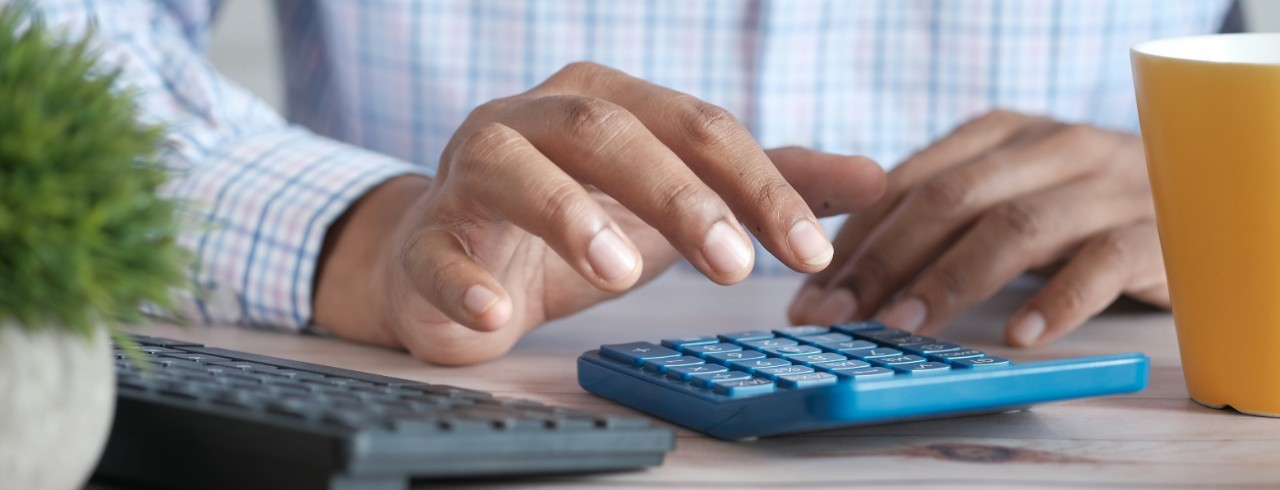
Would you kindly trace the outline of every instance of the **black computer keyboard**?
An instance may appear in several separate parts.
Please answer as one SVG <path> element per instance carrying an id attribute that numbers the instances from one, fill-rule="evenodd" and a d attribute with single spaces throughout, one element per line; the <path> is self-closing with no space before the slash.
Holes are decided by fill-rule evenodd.
<path id="1" fill-rule="evenodd" d="M 525 400 L 497 398 L 486 392 L 394 378 L 218 348 L 177 340 L 135 336 L 152 368 L 140 368 L 123 350 L 116 350 L 118 400 L 112 433 L 95 477 L 101 481 L 139 482 L 164 488 L 405 489 L 411 479 L 630 469 L 660 464 L 665 452 L 673 448 L 674 434 L 643 419 L 602 415 Z"/>

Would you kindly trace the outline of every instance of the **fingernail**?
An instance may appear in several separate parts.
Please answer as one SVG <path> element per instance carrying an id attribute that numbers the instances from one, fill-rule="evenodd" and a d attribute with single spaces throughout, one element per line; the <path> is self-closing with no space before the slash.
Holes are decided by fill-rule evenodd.
<path id="1" fill-rule="evenodd" d="M 788 244 L 794 256 L 806 265 L 825 265 L 831 261 L 834 251 L 832 245 L 815 223 L 805 220 L 801 220 L 792 227 L 787 236 Z"/>
<path id="2" fill-rule="evenodd" d="M 857 303 L 855 298 L 849 290 L 842 288 L 836 288 L 830 292 L 816 308 L 814 314 L 819 323 L 829 324 L 841 322 L 851 319 L 857 310 Z"/>
<path id="3" fill-rule="evenodd" d="M 730 275 L 740 271 L 749 265 L 751 258 L 751 245 L 725 221 L 719 221 L 712 226 L 706 237 L 702 250 L 705 259 L 714 271 L 723 275 Z"/>
<path id="4" fill-rule="evenodd" d="M 498 295 L 489 289 L 481 285 L 477 284 L 469 288 L 464 295 L 464 307 L 472 316 L 479 316 L 485 313 L 497 303 L 500 299 Z"/>
<path id="5" fill-rule="evenodd" d="M 1021 317 L 1009 327 L 1009 333 L 1018 346 L 1029 346 L 1034 344 L 1044 332 L 1046 325 L 1043 315 L 1037 311 L 1032 310 Z"/>
<path id="6" fill-rule="evenodd" d="M 793 300 L 790 307 L 790 317 L 802 321 L 807 321 L 812 315 L 820 301 L 823 299 L 823 289 L 813 286 L 804 286 Z"/>
<path id="7" fill-rule="evenodd" d="M 877 315 L 876 319 L 890 326 L 913 332 L 922 326 L 927 318 L 928 313 L 926 304 L 921 300 L 915 297 L 899 301 L 887 308 Z"/>
<path id="8" fill-rule="evenodd" d="M 620 236 L 610 228 L 606 227 L 596 234 L 590 243 L 587 252 L 588 263 L 596 274 L 607 281 L 615 281 L 626 277 L 631 274 L 637 264 L 637 259 L 631 249 L 625 245 Z"/>

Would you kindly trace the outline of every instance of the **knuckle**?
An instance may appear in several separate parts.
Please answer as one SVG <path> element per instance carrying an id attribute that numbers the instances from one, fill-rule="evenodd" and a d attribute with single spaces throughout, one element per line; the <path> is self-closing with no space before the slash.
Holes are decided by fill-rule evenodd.
<path id="1" fill-rule="evenodd" d="M 1056 307 L 1061 313 L 1076 314 L 1084 312 L 1090 307 L 1089 303 L 1089 285 L 1078 279 L 1065 279 L 1057 288 L 1055 297 Z"/>
<path id="2" fill-rule="evenodd" d="M 586 208 L 583 195 L 580 187 L 576 187 L 576 183 L 563 183 L 551 187 L 545 191 L 539 215 L 553 226 L 562 228 L 568 226 L 586 215 Z"/>
<path id="3" fill-rule="evenodd" d="M 972 200 L 972 187 L 967 178 L 950 175 L 931 179 L 915 191 L 916 197 L 935 216 L 950 216 L 958 211 L 967 207 Z"/>
<path id="4" fill-rule="evenodd" d="M 1112 232 L 1101 235 L 1092 240 L 1090 247 L 1093 253 L 1102 261 L 1110 266 L 1108 270 L 1117 270 L 1130 262 L 1130 256 L 1131 251 L 1128 243 L 1121 234 Z"/>
<path id="5" fill-rule="evenodd" d="M 618 131 L 617 122 L 623 114 L 622 110 L 612 104 L 602 100 L 588 97 L 572 97 L 567 99 L 564 110 L 567 118 L 567 132 L 574 137 L 590 141 L 599 140 Z"/>
<path id="6" fill-rule="evenodd" d="M 662 186 L 663 192 L 659 200 L 659 211 L 667 218 L 674 221 L 682 214 L 703 206 L 703 187 L 699 182 L 691 180 L 685 180 L 669 186 Z"/>
<path id="7" fill-rule="evenodd" d="M 547 84 L 552 85 L 569 85 L 574 86 L 584 84 L 588 82 L 593 78 L 600 75 L 604 70 L 604 66 L 588 61 L 578 61 L 567 64 L 548 78 Z"/>
<path id="8" fill-rule="evenodd" d="M 944 297 L 953 299 L 960 298 L 972 293 L 973 289 L 966 275 L 953 266 L 940 266 L 935 268 L 931 275 L 934 283 Z"/>
<path id="9" fill-rule="evenodd" d="M 781 210 L 790 210 L 788 204 L 791 200 L 791 196 L 794 192 L 791 186 L 784 181 L 777 179 L 767 179 L 760 182 L 755 189 L 752 203 L 760 209 L 772 210 L 776 209 Z"/>
<path id="10" fill-rule="evenodd" d="M 1057 136 L 1065 142 L 1072 143 L 1077 143 L 1081 141 L 1087 141 L 1094 142 L 1099 136 L 1102 131 L 1092 125 L 1080 123 L 1062 125 L 1057 132 Z"/>
<path id="11" fill-rule="evenodd" d="M 730 112 L 723 108 L 694 98 L 689 95 L 689 101 L 685 102 L 686 106 L 683 119 L 683 129 L 686 137 L 696 143 L 706 145 L 720 145 L 730 143 L 735 135 L 735 130 L 738 125 L 738 121 Z"/>
<path id="12" fill-rule="evenodd" d="M 998 206 L 990 215 L 990 219 L 994 221 L 995 225 L 1016 237 L 1027 239 L 1039 237 L 1045 232 L 1044 216 L 1038 206 L 1027 202 L 1015 201 Z"/>
<path id="13" fill-rule="evenodd" d="M 868 250 L 860 256 L 854 264 L 851 274 L 845 283 L 856 292 L 865 294 L 885 288 L 891 282 L 893 268 L 890 259 L 880 250 Z"/>

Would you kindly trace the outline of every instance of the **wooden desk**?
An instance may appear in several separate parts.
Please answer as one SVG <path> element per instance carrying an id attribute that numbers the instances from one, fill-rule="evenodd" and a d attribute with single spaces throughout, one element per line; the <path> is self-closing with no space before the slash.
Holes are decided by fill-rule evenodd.
<path id="1" fill-rule="evenodd" d="M 847 488 L 851 486 L 934 488 L 1120 487 L 1125 488 L 1280 488 L 1280 421 L 1208 409 L 1192 403 L 1186 395 L 1170 315 L 1139 307 L 1115 308 L 1060 342 L 1035 350 L 1012 350 L 1001 345 L 1003 319 L 1028 295 L 1015 287 L 956 323 L 943 337 L 1020 361 L 1143 350 L 1152 358 L 1151 387 L 1137 395 L 1051 404 L 1020 412 L 878 426 L 727 443 L 679 428 L 677 447 L 662 466 L 638 472 L 451 483 L 466 488 L 542 487 L 547 488 Z M 784 309 L 797 283 L 793 278 L 751 278 L 746 284 L 725 288 L 679 273 L 671 274 L 627 297 L 548 326 L 529 336 L 508 356 L 487 364 L 461 368 L 431 367 L 399 352 L 367 347 L 330 339 L 229 328 L 150 328 L 144 333 L 193 340 L 213 345 L 431 382 L 451 384 L 602 412 L 636 413 L 584 392 L 576 385 L 575 356 L 601 344 L 735 330 L 770 329 L 784 324 Z"/>

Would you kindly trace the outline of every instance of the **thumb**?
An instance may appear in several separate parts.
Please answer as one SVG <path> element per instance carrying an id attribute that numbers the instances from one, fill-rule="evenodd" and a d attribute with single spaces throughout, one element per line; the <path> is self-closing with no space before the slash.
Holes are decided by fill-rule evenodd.
<path id="1" fill-rule="evenodd" d="M 818 217 L 822 217 L 848 213 L 865 208 L 879 200 L 886 188 L 886 175 L 882 168 L 873 160 L 863 157 L 825 153 L 799 147 L 784 147 L 765 151 L 782 175 L 803 198 Z"/>

